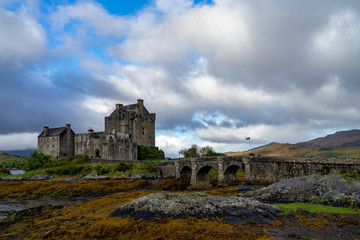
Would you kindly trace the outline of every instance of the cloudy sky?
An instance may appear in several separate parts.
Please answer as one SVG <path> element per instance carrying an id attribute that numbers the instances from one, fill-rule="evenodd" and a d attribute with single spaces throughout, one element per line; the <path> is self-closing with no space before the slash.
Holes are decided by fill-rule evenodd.
<path id="1" fill-rule="evenodd" d="M 78 133 L 85 132 L 92 126 L 96 132 L 104 130 L 104 117 L 112 112 L 116 103 L 135 103 L 138 98 L 144 99 L 147 109 L 157 114 L 156 144 L 170 156 L 176 155 L 180 149 L 195 143 L 201 146 L 210 145 L 220 152 L 244 150 L 250 147 L 245 137 L 251 137 L 252 147 L 276 141 L 294 143 L 311 139 L 338 131 L 360 128 L 360 0 L 308 0 L 298 1 L 276 0 L 270 1 L 238 0 L 139 0 L 133 1 L 58 0 L 41 1 L 33 0 L 0 0 L 0 150 L 24 149 L 36 147 L 37 137 L 44 125 L 57 128 L 71 122 L 73 130 Z"/>

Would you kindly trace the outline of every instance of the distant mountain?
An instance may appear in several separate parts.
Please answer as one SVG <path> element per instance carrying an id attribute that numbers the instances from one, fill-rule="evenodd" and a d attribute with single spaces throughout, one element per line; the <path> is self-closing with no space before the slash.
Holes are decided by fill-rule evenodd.
<path id="1" fill-rule="evenodd" d="M 17 150 L 9 151 L 3 150 L 5 151 L 0 150 L 0 152 L 2 152 L 8 155 L 23 157 L 24 156 L 29 156 L 30 153 L 38 150 L 36 149 L 29 149 L 25 150 Z"/>
<path id="2" fill-rule="evenodd" d="M 343 131 L 337 132 L 333 134 L 328 135 L 324 137 L 317 138 L 309 141 L 299 143 L 301 144 L 313 146 L 337 146 L 341 147 L 350 146 L 360 146 L 360 130 L 354 129 L 353 130 Z"/>
<path id="3" fill-rule="evenodd" d="M 250 152 L 252 150 L 256 150 L 261 148 L 273 145 L 280 144 L 277 142 L 271 142 L 271 143 L 257 147 L 250 149 Z"/>
<path id="4" fill-rule="evenodd" d="M 360 130 L 354 129 L 353 130 L 336 132 L 336 133 L 328 135 L 324 137 L 317 138 L 312 140 L 295 144 L 281 144 L 273 143 L 246 151 L 240 152 L 234 152 L 225 154 L 229 156 L 238 155 L 243 155 L 247 156 L 251 154 L 258 156 L 270 156 L 293 157 L 320 157 L 353 158 L 360 158 Z"/>
<path id="5" fill-rule="evenodd" d="M 338 158 L 360 158 L 360 147 L 348 146 L 344 147 L 336 146 L 313 146 L 302 144 L 275 144 L 263 147 L 254 150 L 250 150 L 241 152 L 235 152 L 225 154 L 231 156 L 239 155 L 248 156 L 251 154 L 257 156 L 263 156 L 286 157 L 292 157 L 301 158 L 305 157 L 313 158 L 311 157 Z"/>

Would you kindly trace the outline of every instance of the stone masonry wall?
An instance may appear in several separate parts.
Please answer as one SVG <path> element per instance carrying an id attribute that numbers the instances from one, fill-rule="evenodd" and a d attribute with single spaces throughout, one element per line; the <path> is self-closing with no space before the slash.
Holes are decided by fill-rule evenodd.
<path id="1" fill-rule="evenodd" d="M 60 140 L 59 136 L 53 136 L 51 137 L 44 137 L 38 138 L 38 150 L 39 152 L 43 152 L 46 155 L 50 155 L 54 157 L 55 158 L 59 156 Z"/>
<path id="2" fill-rule="evenodd" d="M 245 166 L 245 180 L 252 184 L 263 184 L 265 185 L 274 183 L 282 180 L 300 176 L 317 174 L 320 175 L 351 173 L 360 173 L 360 160 L 356 159 L 327 159 L 305 158 L 294 158 L 294 159 L 270 157 L 243 157 L 243 162 Z"/>

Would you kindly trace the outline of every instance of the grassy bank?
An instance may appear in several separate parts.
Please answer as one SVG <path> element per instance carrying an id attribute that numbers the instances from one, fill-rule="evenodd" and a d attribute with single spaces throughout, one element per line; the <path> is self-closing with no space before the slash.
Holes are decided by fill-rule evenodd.
<path id="1" fill-rule="evenodd" d="M 31 177 L 39 174 L 50 175 L 56 177 L 67 175 L 75 176 L 76 175 L 86 175 L 92 173 L 96 173 L 100 175 L 111 176 L 124 177 L 130 174 L 143 173 L 154 173 L 158 170 L 154 166 L 147 162 L 141 163 L 128 163 L 120 162 L 115 164 L 93 163 L 87 158 L 83 157 L 78 159 L 61 159 L 44 164 L 35 169 L 28 171 L 23 174 L 16 175 L 16 177 Z M 0 177 L 3 176 L 12 176 L 5 173 L 0 173 Z"/>
<path id="2" fill-rule="evenodd" d="M 343 214 L 360 214 L 360 210 L 358 209 L 353 208 L 335 207 L 309 203 L 288 203 L 286 204 L 281 203 L 272 205 L 277 206 L 287 211 L 290 211 L 295 212 L 300 209 L 313 213 L 324 213 Z"/>

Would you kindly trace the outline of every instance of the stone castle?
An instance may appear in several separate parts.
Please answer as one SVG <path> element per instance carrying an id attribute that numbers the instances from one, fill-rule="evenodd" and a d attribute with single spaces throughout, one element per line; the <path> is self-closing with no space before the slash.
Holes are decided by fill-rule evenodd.
<path id="1" fill-rule="evenodd" d="M 151 146 L 155 146 L 155 127 L 156 113 L 149 113 L 144 106 L 144 101 L 138 98 L 137 103 L 128 105 L 117 104 L 115 109 L 109 116 L 105 117 L 105 132 L 94 132 L 90 127 L 87 133 L 75 134 L 68 123 L 65 127 L 55 128 L 44 127 L 43 131 L 38 137 L 38 151 L 55 158 L 62 157 L 69 157 L 85 155 L 91 158 L 110 160 L 137 160 L 137 145 Z"/>

